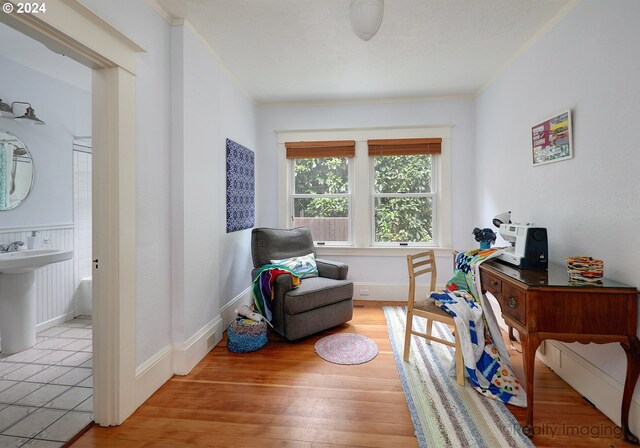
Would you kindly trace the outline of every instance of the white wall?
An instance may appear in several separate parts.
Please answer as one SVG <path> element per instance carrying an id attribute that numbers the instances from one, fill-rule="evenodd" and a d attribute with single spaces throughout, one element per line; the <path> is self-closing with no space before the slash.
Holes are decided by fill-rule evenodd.
<path id="1" fill-rule="evenodd" d="M 67 249 L 73 248 L 73 137 L 79 135 L 89 135 L 91 131 L 91 93 L 2 57 L 0 51 L 0 97 L 4 102 L 23 101 L 31 103 L 38 117 L 45 121 L 46 125 L 36 126 L 4 118 L 0 118 L 0 128 L 13 134 L 23 141 L 32 156 L 35 169 L 35 178 L 32 190 L 24 202 L 16 208 L 0 212 L 0 242 L 25 241 L 31 230 L 41 230 L 41 239 L 48 239 L 52 247 Z M 35 289 L 38 331 L 73 317 L 74 264 L 72 260 L 47 266 L 36 271 Z M 25 111 L 24 105 L 16 105 L 16 111 L 21 114 Z M 85 76 L 90 78 L 90 71 L 86 68 Z"/>
<path id="2" fill-rule="evenodd" d="M 136 79 L 136 229 L 137 298 L 136 309 L 136 363 L 140 365 L 172 342 L 171 327 L 171 177 L 171 65 L 170 50 L 171 28 L 144 0 L 82 0 L 82 3 L 141 46 L 147 52 L 138 55 Z"/>
<path id="3" fill-rule="evenodd" d="M 231 81 L 216 58 L 188 25 L 175 27 L 172 41 L 172 28 L 143 0 L 110 1 L 84 0 L 82 2 L 146 50 L 138 59 L 136 83 L 137 107 L 136 201 L 137 205 L 137 333 L 136 358 L 139 366 L 169 344 L 184 342 L 218 315 L 221 307 L 249 286 L 250 258 L 250 233 L 246 231 L 225 235 L 225 138 L 230 138 L 255 150 L 255 115 L 253 103 Z M 172 109 L 181 111 L 172 117 Z"/>
<path id="4" fill-rule="evenodd" d="M 605 260 L 605 276 L 635 286 L 640 285 L 640 260 L 636 254 L 640 243 L 640 157 L 638 153 L 637 130 L 640 119 L 640 27 L 640 2 L 631 0 L 612 2 L 586 0 L 581 3 L 513 64 L 477 98 L 475 114 L 476 128 L 478 222 L 488 221 L 497 212 L 512 210 L 512 220 L 533 221 L 548 228 L 550 260 L 562 264 L 566 256 L 589 255 Z M 571 160 L 535 167 L 531 165 L 531 125 L 567 108 L 572 108 L 574 156 Z M 624 352 L 617 344 L 597 345 L 572 344 L 571 348 L 599 369 L 619 382 L 623 382 L 626 363 Z"/>
<path id="5" fill-rule="evenodd" d="M 0 97 L 4 102 L 23 101 L 31 103 L 37 116 L 46 122 L 45 126 L 37 126 L 0 117 L 0 128 L 13 134 L 23 141 L 33 158 L 35 169 L 35 180 L 33 188 L 25 201 L 15 209 L 0 212 L 0 229 L 60 225 L 68 225 L 73 223 L 73 176 L 72 153 L 73 137 L 77 135 L 89 135 L 91 131 L 91 97 L 90 93 L 4 58 L 0 51 Z M 21 114 L 25 111 L 25 105 L 15 105 L 16 111 Z M 90 76 L 88 68 L 85 75 Z"/>
<path id="6" fill-rule="evenodd" d="M 174 202 L 179 206 L 174 212 L 174 275 L 177 283 L 174 287 L 174 342 L 188 339 L 218 316 L 221 307 L 250 285 L 250 229 L 226 235 L 226 152 L 225 139 L 229 138 L 255 151 L 255 113 L 252 101 L 238 89 L 224 72 L 213 52 L 190 25 L 186 24 L 173 29 L 174 138 L 173 170 Z"/>
<path id="7" fill-rule="evenodd" d="M 258 108 L 258 134 L 260 150 L 257 155 L 257 204 L 259 217 L 256 226 L 278 227 L 278 199 L 275 189 L 275 177 L 285 175 L 277 171 L 277 141 L 275 131 L 286 130 L 299 130 L 438 125 L 451 125 L 452 178 L 452 247 L 462 248 L 475 246 L 471 232 L 473 228 L 484 223 L 474 223 L 475 210 L 472 193 L 474 188 L 473 115 L 473 104 L 471 100 L 459 99 L 396 104 L 324 105 L 320 106 L 278 107 Z M 332 255 L 322 255 L 323 257 L 349 263 L 349 278 L 357 283 L 382 283 L 400 285 L 407 285 L 406 258 L 402 255 L 390 257 L 379 257 Z M 450 255 L 444 254 L 438 259 L 438 267 L 443 266 L 439 275 L 439 283 L 444 283 L 450 274 Z M 399 294 L 395 299 L 405 299 L 405 292 Z"/>

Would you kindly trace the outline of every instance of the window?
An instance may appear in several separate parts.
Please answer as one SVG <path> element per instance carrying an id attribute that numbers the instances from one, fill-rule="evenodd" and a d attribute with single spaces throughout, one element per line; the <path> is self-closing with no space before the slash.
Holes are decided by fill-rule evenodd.
<path id="1" fill-rule="evenodd" d="M 291 222 L 293 227 L 304 226 L 310 227 L 314 240 L 320 244 L 346 244 L 350 243 L 351 189 L 351 160 L 355 154 L 355 141 L 335 141 L 331 142 L 286 142 L 287 156 L 291 164 L 291 193 L 290 198 Z"/>
<path id="2" fill-rule="evenodd" d="M 434 156 L 441 153 L 441 138 L 429 139 L 385 139 L 368 141 L 369 156 L 373 159 L 372 166 L 373 191 L 372 206 L 373 243 L 382 245 L 395 244 L 406 244 L 433 245 L 436 240 L 434 236 L 434 227 L 437 198 L 434 186 L 435 169 Z"/>
<path id="3" fill-rule="evenodd" d="M 282 227 L 309 226 L 322 255 L 348 255 L 395 254 L 404 252 L 390 249 L 411 246 L 451 247 L 451 128 L 447 126 L 284 131 L 278 131 L 278 225 Z"/>

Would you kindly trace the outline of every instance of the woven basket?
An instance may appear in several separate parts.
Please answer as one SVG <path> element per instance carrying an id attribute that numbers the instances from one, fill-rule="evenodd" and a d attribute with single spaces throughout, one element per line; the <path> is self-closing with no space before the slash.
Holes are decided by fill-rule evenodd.
<path id="1" fill-rule="evenodd" d="M 603 261 L 589 257 L 570 257 L 566 259 L 567 265 L 567 270 L 569 277 L 572 282 L 589 283 L 601 283 L 601 279 L 603 276 Z"/>
<path id="2" fill-rule="evenodd" d="M 251 352 L 258 350 L 266 345 L 268 341 L 267 332 L 267 324 L 264 322 L 257 322 L 250 319 L 238 318 L 229 325 L 227 337 L 227 347 L 230 352 L 239 353 Z"/>

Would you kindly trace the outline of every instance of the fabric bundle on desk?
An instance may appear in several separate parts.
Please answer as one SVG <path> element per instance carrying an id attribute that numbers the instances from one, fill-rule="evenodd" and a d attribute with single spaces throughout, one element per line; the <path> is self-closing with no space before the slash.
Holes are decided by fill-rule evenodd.
<path id="1" fill-rule="evenodd" d="M 503 338 L 489 302 L 482 293 L 478 268 L 481 263 L 499 255 L 503 250 L 474 250 L 459 254 L 456 258 L 456 269 L 452 278 L 446 285 L 446 290 L 441 293 L 432 293 L 431 296 L 439 307 L 453 316 L 463 352 L 465 368 L 472 386 L 483 395 L 511 404 L 522 407 L 527 407 L 526 394 L 512 370 L 509 359 L 509 354 L 504 343 Z"/>

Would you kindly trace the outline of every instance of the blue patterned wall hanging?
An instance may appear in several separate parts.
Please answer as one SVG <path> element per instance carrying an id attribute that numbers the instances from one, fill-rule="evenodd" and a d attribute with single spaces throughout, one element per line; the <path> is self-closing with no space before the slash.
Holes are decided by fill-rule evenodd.
<path id="1" fill-rule="evenodd" d="M 253 151 L 227 138 L 226 143 L 226 163 L 227 183 L 226 187 L 227 201 L 226 229 L 227 233 L 254 227 L 255 213 L 255 159 Z"/>

